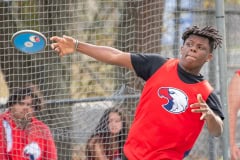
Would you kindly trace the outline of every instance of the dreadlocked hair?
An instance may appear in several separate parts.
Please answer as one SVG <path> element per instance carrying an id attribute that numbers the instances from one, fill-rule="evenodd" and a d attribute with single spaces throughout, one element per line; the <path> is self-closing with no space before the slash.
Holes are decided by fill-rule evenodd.
<path id="1" fill-rule="evenodd" d="M 221 48 L 222 41 L 222 37 L 219 33 L 219 31 L 215 29 L 215 28 L 211 26 L 207 26 L 201 29 L 197 26 L 195 26 L 187 28 L 185 32 L 183 34 L 182 38 L 185 44 L 185 40 L 191 35 L 196 35 L 208 38 L 209 40 L 209 41 L 211 52 L 219 46 Z"/>

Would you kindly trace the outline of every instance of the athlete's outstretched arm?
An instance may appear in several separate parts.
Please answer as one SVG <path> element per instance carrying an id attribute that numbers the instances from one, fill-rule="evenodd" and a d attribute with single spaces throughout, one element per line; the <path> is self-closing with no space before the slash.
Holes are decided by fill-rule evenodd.
<path id="1" fill-rule="evenodd" d="M 117 49 L 111 47 L 103 46 L 99 46 L 87 43 L 77 41 L 77 40 L 71 37 L 67 36 L 60 37 L 56 36 L 54 36 L 49 39 L 54 42 L 51 44 L 51 48 L 55 50 L 61 56 L 62 56 L 73 53 L 73 52 L 77 51 L 89 56 L 97 60 L 110 64 L 112 64 L 125 67 L 130 69 L 134 69 L 131 63 L 131 60 L 130 53 L 123 52 Z"/>

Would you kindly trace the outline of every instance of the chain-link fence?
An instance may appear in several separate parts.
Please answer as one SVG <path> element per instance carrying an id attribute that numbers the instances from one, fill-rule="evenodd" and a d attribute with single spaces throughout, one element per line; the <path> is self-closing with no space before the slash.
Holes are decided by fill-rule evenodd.
<path id="1" fill-rule="evenodd" d="M 210 0 L 141 0 L 111 0 L 107 1 L 89 0 L 47 0 L 43 1 L 35 0 L 2 0 L 0 4 L 0 60 L 1 70 L 10 91 L 4 91 L 0 86 L 0 100 L 3 111 L 6 99 L 15 88 L 23 86 L 27 81 L 38 85 L 43 93 L 47 107 L 38 114 L 39 118 L 50 126 L 58 148 L 59 159 L 72 159 L 76 160 L 84 159 L 85 155 L 84 149 L 86 141 L 96 124 L 105 109 L 116 104 L 124 104 L 123 108 L 130 122 L 133 118 L 134 113 L 144 82 L 133 73 L 124 68 L 103 64 L 81 54 L 74 54 L 61 58 L 51 50 L 49 38 L 54 35 L 69 35 L 80 40 L 100 45 L 112 46 L 127 52 L 142 53 L 156 53 L 168 57 L 179 57 L 178 51 L 182 44 L 181 35 L 186 27 L 193 25 L 203 26 L 208 25 L 216 26 L 215 7 L 215 2 Z M 240 67 L 240 48 L 238 44 L 240 16 L 239 10 L 240 6 L 238 1 L 226 1 L 225 6 L 226 45 L 227 63 L 226 83 L 228 82 L 234 71 Z M 39 31 L 47 37 L 48 45 L 42 53 L 31 55 L 26 55 L 14 49 L 11 43 L 11 37 L 17 30 L 30 29 Z M 187 160 L 194 160 L 211 159 L 214 152 L 217 159 L 221 159 L 224 151 L 221 138 L 211 138 L 205 127 Z M 219 67 L 222 63 L 218 61 L 218 51 L 214 52 L 214 60 L 203 68 L 202 73 L 210 82 L 219 94 L 221 89 L 219 81 Z M 5 82 L 0 81 L 2 87 Z"/>

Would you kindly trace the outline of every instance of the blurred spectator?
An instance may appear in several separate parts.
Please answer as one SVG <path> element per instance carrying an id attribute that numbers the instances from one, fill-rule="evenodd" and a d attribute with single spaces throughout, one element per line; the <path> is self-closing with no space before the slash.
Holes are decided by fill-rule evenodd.
<path id="1" fill-rule="evenodd" d="M 123 158 L 123 147 L 128 131 L 128 125 L 126 117 L 121 109 L 119 107 L 117 108 L 110 108 L 105 111 L 98 124 L 95 129 L 94 133 L 92 134 L 87 142 L 86 151 L 86 159 L 89 160 L 122 160 Z"/>
<path id="2" fill-rule="evenodd" d="M 5 80 L 4 74 L 3 74 L 1 70 L 0 71 L 0 105 L 2 105 L 6 104 L 9 97 L 9 89 L 6 81 Z"/>
<path id="3" fill-rule="evenodd" d="M 6 104 L 8 108 L 6 112 L 0 115 L 0 160 L 7 160 L 11 159 L 18 160 L 57 160 L 57 153 L 54 141 L 51 134 L 50 130 L 47 125 L 46 125 L 35 117 L 34 114 L 35 111 L 40 111 L 43 106 L 43 100 L 36 86 L 31 85 L 26 87 L 16 89 L 13 94 L 9 97 L 9 101 Z"/>

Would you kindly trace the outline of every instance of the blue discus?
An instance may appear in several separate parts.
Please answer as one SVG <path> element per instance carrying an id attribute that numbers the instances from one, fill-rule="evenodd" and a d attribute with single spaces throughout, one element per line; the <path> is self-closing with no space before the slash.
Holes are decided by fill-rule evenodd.
<path id="1" fill-rule="evenodd" d="M 17 32 L 12 36 L 12 42 L 15 48 L 20 51 L 27 54 L 33 54 L 38 53 L 46 48 L 47 40 L 45 36 L 39 32 L 38 31 L 30 30 L 22 30 Z"/>

